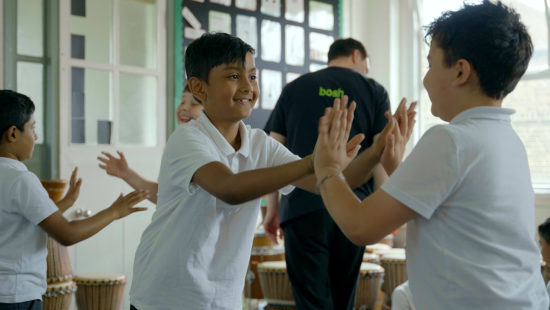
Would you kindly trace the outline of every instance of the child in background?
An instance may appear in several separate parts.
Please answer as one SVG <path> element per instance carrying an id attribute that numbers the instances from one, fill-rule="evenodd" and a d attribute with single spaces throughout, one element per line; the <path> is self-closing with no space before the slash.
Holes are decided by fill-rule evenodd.
<path id="1" fill-rule="evenodd" d="M 432 114 L 450 124 L 435 126 L 427 131 L 405 161 L 401 163 L 405 144 L 398 129 L 389 136 L 383 155 L 374 159 L 375 163 L 381 162 L 390 177 L 382 188 L 360 202 L 346 184 L 336 177 L 342 170 L 338 164 L 344 157 L 339 144 L 326 139 L 326 124 L 320 132 L 315 157 L 315 173 L 322 182 L 321 193 L 328 211 L 349 239 L 359 245 L 371 244 L 407 222 L 407 261 L 409 284 L 416 308 L 421 310 L 466 309 L 500 310 L 504 309 L 549 310 L 549 300 L 540 271 L 540 253 L 535 241 L 535 221 L 534 194 L 525 147 L 510 123 L 514 110 L 502 108 L 503 99 L 512 92 L 527 69 L 534 48 L 531 39 L 517 12 L 502 3 L 485 0 L 480 4 L 466 4 L 458 11 L 446 12 L 427 27 L 427 40 L 431 39 L 428 60 L 430 68 L 424 79 L 424 84 L 432 103 Z"/>
<path id="2" fill-rule="evenodd" d="M 72 206 L 78 197 L 82 181 L 77 179 L 77 169 L 72 173 L 68 194 L 57 205 L 51 200 L 36 175 L 28 171 L 22 162 L 31 158 L 37 136 L 34 129 L 34 104 L 27 96 L 8 90 L 0 90 L 0 264 L 0 310 L 10 309 L 38 310 L 42 308 L 41 298 L 47 287 L 46 279 L 47 233 L 64 246 L 73 245 L 94 235 L 115 220 L 123 218 L 134 212 L 147 210 L 144 208 L 133 208 L 134 205 L 147 198 L 147 191 L 136 191 L 124 197 L 121 195 L 110 207 L 87 219 L 69 222 L 61 214 Z"/>
<path id="3" fill-rule="evenodd" d="M 158 183 L 144 178 L 131 168 L 129 166 L 123 152 L 117 151 L 120 158 L 117 158 L 107 152 L 102 152 L 102 154 L 108 158 L 98 157 L 98 159 L 105 164 L 99 164 L 99 168 L 106 170 L 107 174 L 122 179 L 129 185 L 136 190 L 140 189 L 149 190 L 149 200 L 156 204 L 157 200 L 158 187 Z M 188 85 L 186 85 L 183 92 L 180 105 L 176 108 L 176 114 L 178 126 L 182 124 L 186 124 L 192 120 L 196 120 L 200 115 L 202 108 L 201 103 L 196 100 L 191 93 Z"/>
<path id="4" fill-rule="evenodd" d="M 543 260 L 546 264 L 546 265 L 550 264 L 550 218 L 538 226 L 539 239 L 539 243 L 541 248 L 541 253 Z M 547 287 L 548 294 L 550 295 L 550 281 Z"/>

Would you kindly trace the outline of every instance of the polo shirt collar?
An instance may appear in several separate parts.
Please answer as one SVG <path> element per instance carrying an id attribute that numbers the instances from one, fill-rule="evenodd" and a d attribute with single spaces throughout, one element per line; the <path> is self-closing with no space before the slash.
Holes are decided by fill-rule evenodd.
<path id="1" fill-rule="evenodd" d="M 487 119 L 500 120 L 510 122 L 511 120 L 511 115 L 516 113 L 515 109 L 511 109 L 496 107 L 492 107 L 485 106 L 481 107 L 475 107 L 464 111 L 451 120 L 450 124 L 456 124 L 462 121 L 469 119 Z"/>
<path id="2" fill-rule="evenodd" d="M 250 150 L 250 144 L 247 126 L 241 121 L 239 123 L 239 133 L 241 137 L 241 148 L 235 152 L 234 148 L 233 148 L 225 138 L 211 122 L 208 117 L 202 109 L 201 112 L 201 116 L 197 120 L 205 129 L 212 139 L 214 143 L 222 153 L 226 156 L 234 153 L 239 153 L 245 157 L 248 158 Z"/>
<path id="3" fill-rule="evenodd" d="M 16 160 L 10 159 L 11 158 L 0 157 L 0 164 L 5 164 L 13 167 L 18 170 L 23 171 L 28 171 L 27 167 L 21 162 Z"/>

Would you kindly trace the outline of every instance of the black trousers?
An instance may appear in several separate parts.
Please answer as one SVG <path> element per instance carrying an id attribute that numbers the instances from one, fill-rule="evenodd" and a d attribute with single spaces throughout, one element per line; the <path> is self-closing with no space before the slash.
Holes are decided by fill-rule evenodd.
<path id="1" fill-rule="evenodd" d="M 347 239 L 326 210 L 319 210 L 285 222 L 281 225 L 284 231 L 286 261 L 288 274 L 290 279 L 297 308 L 301 310 L 352 310 L 355 302 L 355 294 L 361 262 L 366 248 L 357 246 Z"/>
<path id="2" fill-rule="evenodd" d="M 40 300 L 31 300 L 33 301 L 29 301 L 20 303 L 12 304 L 8 304 L 0 303 L 0 310 L 42 310 L 42 301 Z"/>

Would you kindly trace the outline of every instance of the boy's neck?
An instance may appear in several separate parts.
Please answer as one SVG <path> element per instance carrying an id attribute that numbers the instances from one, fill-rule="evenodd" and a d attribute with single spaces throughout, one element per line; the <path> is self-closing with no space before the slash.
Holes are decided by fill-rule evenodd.
<path id="1" fill-rule="evenodd" d="M 241 137 L 239 133 L 239 125 L 240 121 L 238 122 L 232 122 L 216 120 L 214 118 L 207 116 L 213 125 L 234 149 L 236 151 L 240 149 L 241 145 Z"/>
<path id="2" fill-rule="evenodd" d="M 475 93 L 471 93 L 463 96 L 459 99 L 458 104 L 455 105 L 455 109 L 453 109 L 452 114 L 449 121 L 453 119 L 460 114 L 465 111 L 473 108 L 480 107 L 502 107 L 502 103 L 503 99 L 496 100 L 487 96 L 483 94 Z"/>
<path id="3" fill-rule="evenodd" d="M 6 149 L 0 145 L 0 157 L 12 159 L 18 161 L 20 161 L 18 157 L 13 153 Z M 4 143 L 1 144 L 5 144 L 5 141 Z"/>

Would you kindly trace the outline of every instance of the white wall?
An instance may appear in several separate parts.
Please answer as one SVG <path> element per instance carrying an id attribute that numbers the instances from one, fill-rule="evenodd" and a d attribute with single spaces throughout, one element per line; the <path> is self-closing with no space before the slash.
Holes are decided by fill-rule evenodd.
<path id="1" fill-rule="evenodd" d="M 4 68 L 4 60 L 3 53 L 4 55 L 3 39 L 4 35 L 3 26 L 4 23 L 3 18 L 3 0 L 0 0 L 0 34 L 2 34 L 2 39 L 0 39 L 0 89 L 4 89 L 4 72 L 3 74 Z"/>
<path id="2" fill-rule="evenodd" d="M 393 112 L 404 96 L 410 102 L 419 99 L 421 83 L 419 64 L 420 43 L 419 32 L 420 27 L 419 18 L 416 14 L 416 0 L 343 0 L 343 37 L 351 37 L 363 43 L 369 55 L 371 66 L 368 76 L 374 79 L 385 87 L 388 92 Z M 409 151 L 419 136 L 417 128 L 409 146 Z"/>

